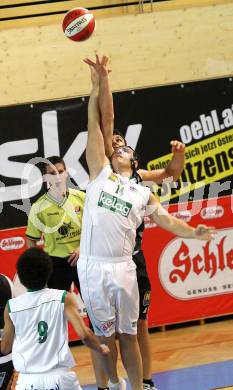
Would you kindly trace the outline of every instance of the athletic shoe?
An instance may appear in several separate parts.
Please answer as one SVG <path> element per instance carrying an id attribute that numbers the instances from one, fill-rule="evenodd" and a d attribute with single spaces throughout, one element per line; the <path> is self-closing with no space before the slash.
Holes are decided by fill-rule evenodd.
<path id="1" fill-rule="evenodd" d="M 144 384 L 143 385 L 143 390 L 158 390 L 157 387 L 154 386 L 156 385 Z"/>
<path id="2" fill-rule="evenodd" d="M 123 378 L 119 378 L 119 382 L 118 383 L 114 383 L 114 384 L 110 382 L 110 379 L 108 383 L 109 390 L 126 390 L 127 387 L 126 382 Z"/>

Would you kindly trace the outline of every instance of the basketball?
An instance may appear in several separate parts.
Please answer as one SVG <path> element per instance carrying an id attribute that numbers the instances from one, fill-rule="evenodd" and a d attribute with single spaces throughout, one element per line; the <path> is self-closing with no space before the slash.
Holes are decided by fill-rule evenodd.
<path id="1" fill-rule="evenodd" d="M 74 8 L 67 12 L 63 20 L 62 26 L 65 36 L 71 40 L 79 42 L 87 40 L 92 34 L 95 28 L 95 20 L 94 15 L 84 8 Z"/>

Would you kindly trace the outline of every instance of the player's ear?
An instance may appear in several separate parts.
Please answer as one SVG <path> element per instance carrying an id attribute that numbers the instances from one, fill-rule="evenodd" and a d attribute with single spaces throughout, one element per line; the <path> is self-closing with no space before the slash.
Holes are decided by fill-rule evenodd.
<path id="1" fill-rule="evenodd" d="M 138 167 L 138 160 L 136 159 L 134 159 L 135 169 L 139 168 Z"/>

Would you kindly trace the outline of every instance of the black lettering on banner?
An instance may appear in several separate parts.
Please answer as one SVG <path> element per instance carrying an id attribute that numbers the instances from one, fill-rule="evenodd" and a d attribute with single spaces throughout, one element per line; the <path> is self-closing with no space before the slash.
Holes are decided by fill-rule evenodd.
<path id="1" fill-rule="evenodd" d="M 166 196 L 170 194 L 173 195 L 178 194 L 180 189 L 186 185 L 185 183 L 194 184 L 203 181 L 205 182 L 207 178 L 214 178 L 218 173 L 222 173 L 226 172 L 226 176 L 231 175 L 231 169 L 233 165 L 233 147 L 226 151 L 222 151 L 212 155 L 214 157 L 207 157 L 202 160 L 201 159 L 193 163 L 187 162 L 179 180 L 178 179 L 175 187 L 173 183 L 164 183 L 157 188 L 157 194 L 162 197 Z"/>
<path id="2" fill-rule="evenodd" d="M 203 180 L 205 180 L 205 176 L 203 174 L 203 168 L 202 161 L 198 160 L 200 161 L 195 162 L 194 165 L 195 166 L 197 167 L 196 176 L 195 182 L 205 181 Z"/>

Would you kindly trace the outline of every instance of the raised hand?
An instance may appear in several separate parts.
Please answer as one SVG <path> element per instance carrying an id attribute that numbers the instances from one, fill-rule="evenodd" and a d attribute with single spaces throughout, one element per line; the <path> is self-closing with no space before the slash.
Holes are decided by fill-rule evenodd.
<path id="1" fill-rule="evenodd" d="M 181 142 L 176 140 L 172 140 L 170 143 L 171 147 L 172 145 L 172 150 L 171 150 L 173 154 L 176 153 L 184 153 L 185 149 L 185 144 L 184 144 Z"/>
<path id="2" fill-rule="evenodd" d="M 208 241 L 213 239 L 216 232 L 214 227 L 212 226 L 208 226 L 200 224 L 200 225 L 197 226 L 195 230 L 195 238 L 202 240 L 206 240 Z"/>
<path id="3" fill-rule="evenodd" d="M 112 71 L 106 68 L 109 61 L 109 59 L 107 56 L 103 55 L 101 61 L 98 55 L 97 53 L 96 55 L 96 62 L 93 61 L 88 58 L 85 58 L 83 61 L 90 66 L 93 67 L 100 77 L 106 76 Z"/>

